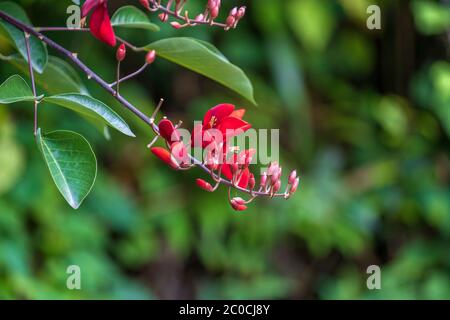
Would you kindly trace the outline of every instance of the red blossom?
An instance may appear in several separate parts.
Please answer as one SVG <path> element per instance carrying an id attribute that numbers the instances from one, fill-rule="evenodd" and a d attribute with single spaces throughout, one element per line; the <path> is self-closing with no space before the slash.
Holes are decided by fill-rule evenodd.
<path id="1" fill-rule="evenodd" d="M 107 0 L 88 0 L 83 4 L 82 11 L 82 18 L 85 18 L 92 10 L 89 26 L 92 34 L 98 39 L 109 45 L 114 47 L 116 44 L 116 39 L 115 35 L 110 19 L 108 12 L 107 5 Z"/>
<path id="2" fill-rule="evenodd" d="M 250 124 L 242 119 L 245 113 L 245 109 L 235 110 L 235 105 L 227 104 L 220 104 L 208 110 L 204 117 L 202 124 L 195 127 L 192 137 L 193 141 L 192 142 L 195 147 L 200 147 L 198 142 L 202 141 L 201 147 L 205 148 L 207 146 L 215 139 L 211 134 L 208 134 L 208 130 L 213 129 L 219 130 L 222 135 L 222 141 L 225 146 L 227 138 L 237 135 L 246 131 L 251 128 Z"/>

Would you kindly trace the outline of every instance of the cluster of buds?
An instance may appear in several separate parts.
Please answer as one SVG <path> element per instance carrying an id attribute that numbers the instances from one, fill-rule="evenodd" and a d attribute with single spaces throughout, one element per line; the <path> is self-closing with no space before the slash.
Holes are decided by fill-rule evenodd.
<path id="1" fill-rule="evenodd" d="M 226 24 L 227 26 L 226 30 L 228 30 L 231 28 L 236 28 L 237 25 L 239 21 L 243 18 L 245 14 L 246 8 L 247 7 L 243 6 L 239 8 L 238 7 L 234 7 L 230 12 L 226 20 Z"/>
<path id="2" fill-rule="evenodd" d="M 228 197 L 231 207 L 237 211 L 243 211 L 247 209 L 247 205 L 259 196 L 280 197 L 289 198 L 297 189 L 300 181 L 295 170 L 291 173 L 284 193 L 280 193 L 282 169 L 276 162 L 272 163 L 267 170 L 261 175 L 259 187 L 256 187 L 256 180 L 254 175 L 250 170 L 256 150 L 251 149 L 239 151 L 237 147 L 230 146 L 229 139 L 243 133 L 252 126 L 242 119 L 245 114 L 245 109 L 235 110 L 235 106 L 228 104 L 222 104 L 209 109 L 204 117 L 203 122 L 195 126 L 190 141 L 184 142 L 178 129 L 181 123 L 175 126 L 169 119 L 163 118 L 158 125 L 153 126 L 155 133 L 165 141 L 166 147 L 153 147 L 156 139 L 149 145 L 151 152 L 170 167 L 176 170 L 187 170 L 197 166 L 204 170 L 211 177 L 213 184 L 203 179 L 196 179 L 197 186 L 208 192 L 214 192 L 221 184 L 228 186 Z M 203 152 L 205 160 L 196 160 L 190 153 L 190 148 L 200 148 Z M 230 193 L 233 189 L 249 196 L 247 200 L 240 197 L 232 197 Z"/>
<path id="3" fill-rule="evenodd" d="M 176 29 L 195 26 L 199 24 L 205 24 L 214 25 L 228 30 L 236 27 L 239 21 L 245 14 L 245 7 L 235 8 L 231 11 L 225 23 L 216 22 L 215 19 L 219 16 L 221 7 L 221 0 L 208 0 L 204 12 L 201 13 L 195 16 L 195 18 L 190 18 L 188 11 L 182 12 L 187 0 L 169 0 L 163 5 L 160 0 L 139 0 L 142 6 L 149 11 L 156 12 L 160 12 L 158 16 L 162 22 L 166 22 L 169 20 L 169 16 L 173 16 L 176 20 L 169 23 Z"/>

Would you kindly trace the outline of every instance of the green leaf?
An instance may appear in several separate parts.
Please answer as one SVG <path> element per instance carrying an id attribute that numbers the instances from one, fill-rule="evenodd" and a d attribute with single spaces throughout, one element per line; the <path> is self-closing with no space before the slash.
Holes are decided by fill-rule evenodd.
<path id="1" fill-rule="evenodd" d="M 153 31 L 159 31 L 160 29 L 158 25 L 151 23 L 149 19 L 146 14 L 137 8 L 133 6 L 124 6 L 116 11 L 111 19 L 112 26 L 119 27 L 130 28 L 143 29 Z"/>
<path id="2" fill-rule="evenodd" d="M 18 75 L 13 75 L 7 79 L 4 83 L 0 85 L 0 104 L 8 104 L 23 101 L 34 101 L 34 96 L 32 91 L 24 79 Z"/>
<path id="3" fill-rule="evenodd" d="M 91 147 L 85 138 L 77 133 L 70 131 L 56 131 L 43 135 L 39 129 L 37 137 L 37 141 L 38 147 L 42 153 L 51 175 L 58 189 L 72 208 L 78 209 L 82 202 L 90 192 L 94 184 L 97 173 L 97 163 L 95 155 Z"/>
<path id="4" fill-rule="evenodd" d="M 33 67 L 38 73 L 42 73 L 44 70 L 48 61 L 48 54 L 47 49 L 43 42 L 34 37 L 29 37 L 31 58 Z M 0 27 L 4 29 L 9 36 L 16 47 L 25 60 L 28 61 L 28 58 L 24 33 L 12 25 L 0 19 Z M 0 10 L 12 16 L 18 20 L 28 25 L 31 25 L 26 13 L 22 8 L 15 3 L 11 2 L 2 2 L 0 5 Z"/>
<path id="5" fill-rule="evenodd" d="M 89 96 L 75 93 L 65 94 L 52 96 L 44 98 L 44 101 L 52 103 L 72 110 L 84 115 L 95 119 L 111 127 L 116 129 L 126 135 L 134 137 L 135 136 L 125 121 L 114 111 L 102 102 Z"/>
<path id="6" fill-rule="evenodd" d="M 156 50 L 158 56 L 180 65 L 214 80 L 236 92 L 251 102 L 256 105 L 253 94 L 253 88 L 251 82 L 242 70 L 228 61 L 215 47 L 210 44 L 207 46 L 204 42 L 191 38 L 180 37 L 176 38 L 170 38 L 157 41 L 144 47 L 147 50 Z"/>
<path id="7" fill-rule="evenodd" d="M 42 74 L 35 74 L 35 81 L 40 87 L 50 94 L 58 94 L 68 92 L 77 92 L 87 94 L 88 92 L 81 80 L 80 76 L 78 74 L 72 67 L 72 66 L 65 61 L 57 57 L 49 56 L 49 58 L 47 66 Z M 0 55 L 1 60 L 7 61 L 20 70 L 25 76 L 29 76 L 28 63 L 17 55 L 6 56 Z"/>

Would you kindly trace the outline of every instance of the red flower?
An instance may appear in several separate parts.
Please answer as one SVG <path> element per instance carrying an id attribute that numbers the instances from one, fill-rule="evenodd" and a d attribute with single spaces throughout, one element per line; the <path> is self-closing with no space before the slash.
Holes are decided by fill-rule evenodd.
<path id="1" fill-rule="evenodd" d="M 252 126 L 241 118 L 245 115 L 245 109 L 235 110 L 235 105 L 227 104 L 220 104 L 208 110 L 204 117 L 202 124 L 195 127 L 192 137 L 192 142 L 194 146 L 200 147 L 199 141 L 203 141 L 201 147 L 205 148 L 207 146 L 214 140 L 214 134 L 208 135 L 208 130 L 213 129 L 219 130 L 221 133 L 224 146 L 227 138 L 237 135 L 248 130 Z"/>
<path id="2" fill-rule="evenodd" d="M 86 17 L 89 13 L 89 12 L 93 11 L 90 20 L 90 24 L 89 24 L 91 32 L 95 37 L 102 41 L 111 46 L 116 46 L 116 39 L 115 35 L 110 19 L 108 12 L 107 5 L 107 0 L 88 0 L 83 4 L 82 11 L 82 18 Z"/>

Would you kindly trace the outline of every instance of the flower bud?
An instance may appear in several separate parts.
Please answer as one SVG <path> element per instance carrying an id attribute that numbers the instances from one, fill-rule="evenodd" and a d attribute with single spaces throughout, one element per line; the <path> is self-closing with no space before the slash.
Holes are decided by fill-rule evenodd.
<path id="1" fill-rule="evenodd" d="M 203 22 L 204 20 L 204 15 L 202 14 L 200 14 L 196 16 L 194 20 L 196 22 Z"/>
<path id="2" fill-rule="evenodd" d="M 218 17 L 219 13 L 219 7 L 215 6 L 217 7 L 214 7 L 214 8 L 210 10 L 211 19 L 214 19 Z"/>
<path id="3" fill-rule="evenodd" d="M 179 29 L 183 27 L 179 22 L 175 21 L 174 21 L 170 23 L 173 28 L 178 29 Z"/>
<path id="4" fill-rule="evenodd" d="M 245 202 L 242 198 L 237 197 L 232 199 L 231 199 L 230 203 L 233 209 L 237 211 L 243 211 L 247 209 L 247 205 L 246 207 Z"/>
<path id="5" fill-rule="evenodd" d="M 226 22 L 227 28 L 232 28 L 234 25 L 236 21 L 235 17 L 230 15 L 230 16 L 227 17 Z"/>
<path id="6" fill-rule="evenodd" d="M 150 5 L 148 0 L 139 0 L 139 1 L 144 8 L 150 11 Z"/>
<path id="7" fill-rule="evenodd" d="M 251 173 L 249 178 L 249 182 L 248 187 L 250 190 L 253 190 L 255 186 L 256 183 L 255 178 L 253 173 Z"/>
<path id="8" fill-rule="evenodd" d="M 297 177 L 297 171 L 295 170 L 293 171 L 292 171 L 288 179 L 288 183 L 292 185 L 295 181 Z"/>
<path id="9" fill-rule="evenodd" d="M 210 183 L 209 183 L 202 179 L 197 179 L 196 182 L 197 186 L 198 186 L 202 189 L 209 192 L 213 192 L 214 191 L 213 188 Z"/>
<path id="10" fill-rule="evenodd" d="M 124 60 L 126 56 L 126 49 L 125 44 L 122 43 L 119 47 L 116 52 L 116 58 L 118 62 L 120 62 Z"/>
<path id="11" fill-rule="evenodd" d="M 261 187 L 265 187 L 267 183 L 267 174 L 265 171 L 261 176 L 260 185 Z"/>
<path id="12" fill-rule="evenodd" d="M 238 20 L 242 18 L 242 16 L 243 18 L 246 12 L 246 8 L 247 7 L 243 6 L 239 8 L 237 12 L 237 15 L 236 16 Z"/>
<path id="13" fill-rule="evenodd" d="M 152 153 L 162 161 L 174 169 L 179 169 L 179 166 L 173 158 L 170 152 L 163 148 L 159 147 L 154 147 L 150 149 Z"/>
<path id="14" fill-rule="evenodd" d="M 275 193 L 279 191 L 281 187 L 281 182 L 279 179 L 278 182 L 277 180 L 273 186 L 272 191 L 274 193 Z"/>
<path id="15" fill-rule="evenodd" d="M 184 143 L 182 142 L 176 142 L 171 145 L 171 153 L 176 162 L 182 167 L 189 167 L 190 163 L 190 158 L 186 147 Z"/>
<path id="16" fill-rule="evenodd" d="M 178 132 L 171 121 L 167 119 L 163 119 L 158 125 L 160 136 L 164 139 L 170 144 L 180 141 L 180 136 Z"/>
<path id="17" fill-rule="evenodd" d="M 235 7 L 230 11 L 229 16 L 236 17 L 237 13 L 238 13 L 238 9 L 239 8 Z"/>
<path id="18" fill-rule="evenodd" d="M 154 50 L 149 51 L 146 55 L 145 60 L 147 64 L 151 64 L 155 61 L 156 57 L 156 51 Z"/>
<path id="19" fill-rule="evenodd" d="M 158 16 L 161 21 L 163 22 L 167 22 L 169 17 L 167 13 L 160 13 Z"/>
<path id="20" fill-rule="evenodd" d="M 295 193 L 296 192 L 299 185 L 299 178 L 296 178 L 290 189 L 289 194 L 291 195 Z"/>

